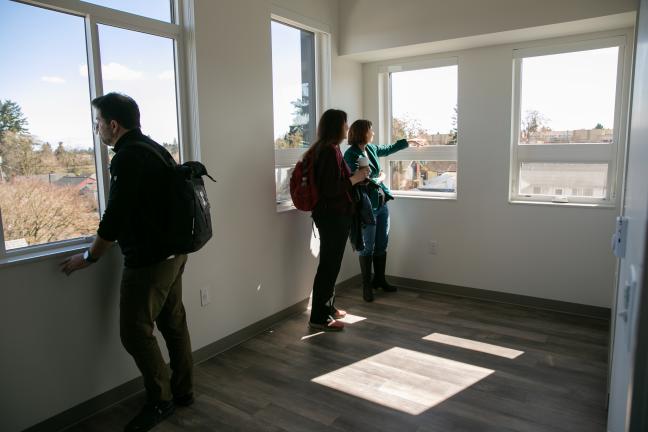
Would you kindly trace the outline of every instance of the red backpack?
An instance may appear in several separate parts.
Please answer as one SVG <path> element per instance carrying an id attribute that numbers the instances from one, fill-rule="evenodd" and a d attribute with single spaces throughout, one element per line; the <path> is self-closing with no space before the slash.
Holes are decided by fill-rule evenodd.
<path id="1" fill-rule="evenodd" d="M 303 211 L 312 211 L 317 203 L 318 199 L 318 193 L 315 182 L 315 173 L 312 157 L 306 157 L 298 161 L 291 175 L 290 182 L 290 192 L 293 203 L 296 208 Z"/>

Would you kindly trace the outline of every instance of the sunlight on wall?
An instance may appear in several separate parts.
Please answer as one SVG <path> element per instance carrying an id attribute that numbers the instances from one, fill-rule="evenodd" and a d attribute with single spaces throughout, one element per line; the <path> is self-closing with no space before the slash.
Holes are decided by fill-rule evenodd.
<path id="1" fill-rule="evenodd" d="M 316 258 L 318 257 L 320 250 L 320 245 L 319 234 L 316 226 L 313 223 L 313 228 L 310 241 L 310 248 L 312 256 Z"/>

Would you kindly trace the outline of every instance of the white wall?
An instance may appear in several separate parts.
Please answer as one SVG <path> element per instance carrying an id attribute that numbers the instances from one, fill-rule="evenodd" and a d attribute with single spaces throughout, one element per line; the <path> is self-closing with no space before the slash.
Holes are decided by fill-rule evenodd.
<path id="1" fill-rule="evenodd" d="M 309 296 L 317 261 L 309 252 L 311 225 L 308 215 L 296 211 L 277 213 L 275 207 L 270 22 L 271 2 L 263 0 L 195 0 L 198 102 L 202 159 L 219 183 L 207 185 L 214 221 L 214 238 L 202 251 L 190 257 L 184 280 L 184 297 L 194 349 L 198 349 L 292 305 Z M 2 348 L 0 361 L 0 430 L 10 432 L 24 429 L 137 377 L 138 373 L 132 361 L 120 345 L 118 327 L 118 291 L 122 258 L 116 248 L 99 263 L 68 278 L 57 271 L 59 257 L 0 269 L 0 287 L 3 291 L 0 337 Z M 336 58 L 336 42 L 334 38 L 332 72 L 332 105 L 347 110 L 352 118 L 361 114 L 361 64 Z M 337 26 L 337 2 L 326 0 L 276 0 L 280 7 L 325 24 L 335 33 Z M 199 291 L 201 287 L 210 287 L 212 304 L 201 309 Z M 358 273 L 348 261 L 343 267 L 339 281 Z"/>
<path id="2" fill-rule="evenodd" d="M 457 57 L 459 66 L 458 122 L 459 126 L 458 161 L 458 200 L 398 198 L 390 205 L 392 217 L 388 273 L 402 277 L 610 308 L 614 286 L 615 260 L 610 252 L 610 238 L 618 208 L 589 208 L 552 205 L 514 204 L 508 203 L 512 102 L 512 49 L 520 45 L 512 44 L 466 50 L 428 56 L 423 58 Z M 364 64 L 364 87 L 365 115 L 374 122 L 379 122 L 378 103 L 378 67 L 391 61 Z M 594 35 L 603 37 L 623 33 L 632 45 L 632 31 L 628 29 Z M 438 240 L 438 255 L 428 255 L 428 240 Z M 396 59 L 390 62 L 420 60 L 420 58 Z"/>
<path id="3" fill-rule="evenodd" d="M 341 0 L 340 5 L 340 55 L 358 54 L 369 51 L 455 39 L 578 20 L 635 11 L 637 5 L 635 0 L 494 0 L 400 0 L 395 8 L 393 0 Z"/>
<path id="4" fill-rule="evenodd" d="M 311 225 L 307 215 L 295 212 L 276 213 L 274 204 L 272 96 L 269 17 L 272 8 L 270 0 L 195 0 L 199 133 L 203 160 L 219 182 L 208 187 L 214 215 L 215 236 L 205 249 L 189 259 L 183 293 L 194 346 L 196 350 L 307 297 L 318 260 L 308 254 Z M 466 83 L 460 95 L 461 125 L 459 199 L 453 202 L 401 199 L 391 204 L 393 223 L 388 271 L 396 275 L 609 307 L 614 265 L 607 251 L 615 210 L 519 206 L 506 203 L 510 88 L 510 66 L 497 62 L 508 55 L 499 47 L 460 53 L 461 80 Z M 57 271 L 58 257 L 0 269 L 0 289 L 4 290 L 0 318 L 0 430 L 9 432 L 22 430 L 137 377 L 135 365 L 121 347 L 118 334 L 118 284 L 121 273 L 119 252 L 116 248 L 97 265 L 67 278 Z M 406 2 L 341 0 L 316 0 L 274 0 L 278 6 L 330 26 L 333 35 L 332 106 L 346 109 L 351 120 L 363 116 L 377 121 L 374 65 L 364 66 L 336 56 L 338 45 L 348 53 L 458 37 L 451 29 L 472 27 L 473 22 L 457 12 L 464 2 L 415 2 L 436 25 L 430 26 Z M 606 1 L 539 2 L 525 1 L 521 12 L 515 0 L 499 0 L 499 13 L 507 15 L 501 22 L 540 25 L 549 21 L 529 22 L 523 17 L 550 14 L 558 21 L 627 11 L 632 0 Z M 356 258 L 347 250 L 339 280 L 358 274 Z M 439 240 L 439 254 L 431 260 L 420 243 L 430 238 Z M 199 307 L 199 288 L 211 287 L 212 305 Z M 343 18 L 345 38 L 338 44 L 338 16 Z M 489 8 L 472 9 L 472 15 L 488 17 Z M 446 9 L 458 4 L 454 14 L 445 15 Z M 415 38 L 410 35 L 410 27 L 417 27 Z"/>

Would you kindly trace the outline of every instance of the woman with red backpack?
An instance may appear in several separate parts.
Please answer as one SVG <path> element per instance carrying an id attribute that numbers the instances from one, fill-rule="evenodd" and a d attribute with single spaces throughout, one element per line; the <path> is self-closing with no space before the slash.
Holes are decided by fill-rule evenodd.
<path id="1" fill-rule="evenodd" d="M 347 136 L 348 128 L 346 112 L 340 110 L 330 109 L 321 116 L 317 131 L 317 139 L 304 156 L 304 159 L 312 158 L 318 197 L 317 202 L 312 212 L 312 217 L 319 231 L 320 243 L 320 260 L 313 285 L 312 304 L 309 327 L 316 330 L 339 331 L 344 328 L 344 324 L 338 320 L 345 316 L 346 312 L 335 307 L 335 284 L 340 268 L 352 220 L 353 208 L 350 194 L 352 186 L 367 179 L 368 169 L 358 169 L 352 175 L 340 151 L 340 144 Z"/>

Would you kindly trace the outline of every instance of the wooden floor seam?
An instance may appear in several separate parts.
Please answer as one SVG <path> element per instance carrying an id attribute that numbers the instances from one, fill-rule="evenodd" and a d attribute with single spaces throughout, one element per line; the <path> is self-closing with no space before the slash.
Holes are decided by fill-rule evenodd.
<path id="1" fill-rule="evenodd" d="M 342 333 L 320 333 L 307 330 L 308 312 L 289 318 L 265 332 L 196 366 L 196 402 L 192 407 L 178 409 L 174 415 L 156 427 L 153 431 L 338 431 L 450 432 L 459 431 L 491 432 L 604 432 L 606 428 L 606 388 L 609 330 L 609 321 L 511 305 L 405 289 L 392 293 L 378 292 L 373 303 L 364 302 L 358 287 L 341 290 L 335 304 L 349 312 L 347 328 Z M 72 431 L 120 431 L 144 401 L 144 394 L 139 394 L 68 429 Z"/>

